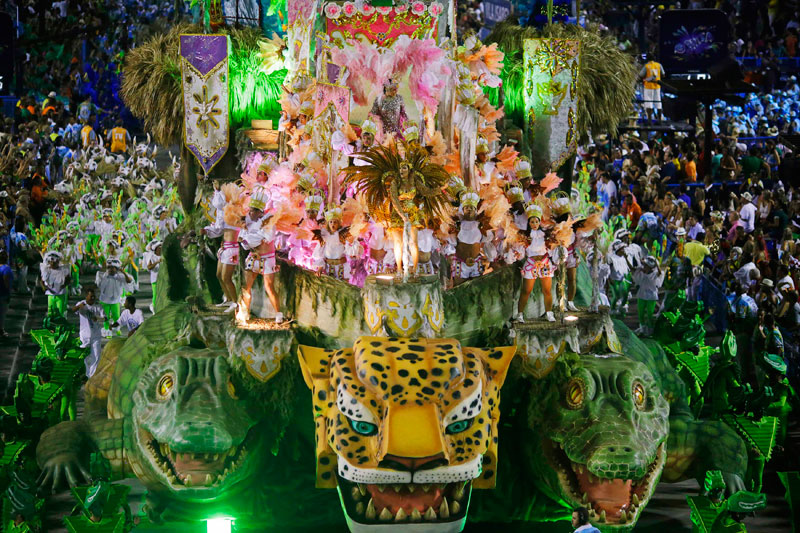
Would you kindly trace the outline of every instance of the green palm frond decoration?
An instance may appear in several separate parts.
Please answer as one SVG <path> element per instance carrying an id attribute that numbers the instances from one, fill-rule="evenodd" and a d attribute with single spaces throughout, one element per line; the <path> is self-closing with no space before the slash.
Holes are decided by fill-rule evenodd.
<path id="1" fill-rule="evenodd" d="M 135 117 L 142 119 L 146 130 L 152 132 L 155 141 L 166 145 L 182 143 L 183 111 L 179 49 L 179 35 L 186 33 L 203 33 L 201 25 L 184 23 L 172 27 L 168 32 L 153 36 L 150 40 L 128 52 L 123 68 L 121 96 Z M 249 125 L 251 119 L 272 119 L 276 124 L 280 113 L 279 101 L 286 70 L 281 70 L 268 74 L 263 71 L 258 43 L 262 36 L 259 28 L 245 28 L 241 29 L 221 28 L 218 33 L 230 35 L 231 47 L 229 54 L 229 104 L 231 129 Z"/>
<path id="2" fill-rule="evenodd" d="M 536 38 L 553 38 L 579 40 L 581 44 L 581 70 L 578 91 L 579 98 L 577 128 L 581 142 L 586 142 L 589 132 L 615 134 L 619 123 L 630 114 L 635 90 L 637 71 L 633 57 L 620 50 L 611 34 L 603 33 L 596 27 L 583 28 L 573 24 L 548 24 L 544 28 L 520 27 L 511 18 L 496 25 L 485 41 L 489 43 L 496 42 L 506 55 L 502 72 L 505 113 L 521 128 L 524 123 L 524 103 L 522 95 L 524 82 L 522 49 L 524 40 Z M 497 105 L 499 97 L 498 89 L 486 89 L 491 103 Z"/>

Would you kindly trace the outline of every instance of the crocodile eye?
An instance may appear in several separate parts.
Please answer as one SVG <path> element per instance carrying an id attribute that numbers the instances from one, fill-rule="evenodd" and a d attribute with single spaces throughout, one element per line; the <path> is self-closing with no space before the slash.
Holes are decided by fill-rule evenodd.
<path id="1" fill-rule="evenodd" d="M 158 383 L 157 388 L 157 394 L 160 399 L 164 400 L 168 398 L 171 394 L 174 387 L 174 377 L 172 373 L 168 373 L 162 377 Z"/>
<path id="2" fill-rule="evenodd" d="M 583 380 L 579 379 L 572 379 L 568 384 L 566 390 L 566 395 L 565 400 L 569 408 L 576 409 L 580 408 L 583 404 L 585 396 L 585 386 Z"/>
<path id="3" fill-rule="evenodd" d="M 634 382 L 632 389 L 632 395 L 635 406 L 637 409 L 642 410 L 645 408 L 647 398 L 645 389 L 642 383 L 638 382 Z"/>
<path id="4" fill-rule="evenodd" d="M 227 391 L 231 398 L 235 400 L 238 399 L 238 394 L 237 396 L 236 388 L 231 379 L 229 378 L 227 382 Z"/>

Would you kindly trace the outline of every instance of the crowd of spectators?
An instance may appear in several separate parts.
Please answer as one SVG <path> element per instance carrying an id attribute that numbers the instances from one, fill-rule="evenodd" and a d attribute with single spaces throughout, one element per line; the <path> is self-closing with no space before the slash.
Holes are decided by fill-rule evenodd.
<path id="1" fill-rule="evenodd" d="M 115 0 L 100 2 L 78 2 L 74 0 L 63 0 L 50 2 L 11 0 L 6 10 L 14 17 L 17 27 L 17 72 L 15 88 L 17 96 L 24 96 L 27 102 L 50 103 L 55 111 L 65 110 L 74 114 L 78 104 L 88 98 L 101 113 L 96 118 L 123 116 L 127 123 L 131 121 L 119 97 L 120 73 L 125 51 L 147 36 L 155 24 L 167 25 L 185 10 L 182 2 L 176 4 L 182 9 L 176 13 L 174 1 Z M 21 121 L 29 118 L 21 101 L 19 113 Z M 43 105 L 37 117 L 47 108 Z"/>
<path id="2" fill-rule="evenodd" d="M 797 380 L 800 369 L 797 338 L 800 333 L 800 305 L 796 288 L 800 286 L 800 190 L 796 179 L 798 149 L 776 137 L 746 144 L 735 137 L 718 136 L 711 150 L 710 165 L 706 165 L 701 156 L 702 143 L 692 136 L 678 137 L 670 135 L 647 138 L 626 134 L 617 139 L 599 136 L 593 144 L 580 151 L 579 165 L 590 172 L 597 200 L 603 207 L 603 217 L 613 228 L 631 231 L 636 253 L 630 255 L 633 262 L 648 255 L 654 256 L 690 298 L 701 300 L 718 315 L 727 318 L 726 327 L 752 332 L 755 340 L 768 333 L 778 352 L 787 359 L 792 379 Z"/>
<path id="3" fill-rule="evenodd" d="M 30 246 L 33 232 L 48 209 L 54 206 L 53 196 L 64 176 L 64 170 L 76 154 L 101 142 L 113 151 L 126 152 L 131 150 L 131 136 L 123 126 L 132 122 L 118 95 L 121 63 L 126 51 L 159 27 L 170 24 L 178 14 L 186 14 L 188 7 L 182 2 L 167 1 L 117 0 L 87 3 L 70 0 L 48 2 L 11 0 L 5 10 L 12 13 L 17 24 L 17 100 L 13 116 L 6 116 L 0 126 L 0 337 L 5 337 L 4 319 L 13 290 L 27 291 L 27 282 L 24 278 L 29 266 L 38 265 L 40 257 Z M 118 148 L 111 147 L 112 129 L 124 139 Z"/>

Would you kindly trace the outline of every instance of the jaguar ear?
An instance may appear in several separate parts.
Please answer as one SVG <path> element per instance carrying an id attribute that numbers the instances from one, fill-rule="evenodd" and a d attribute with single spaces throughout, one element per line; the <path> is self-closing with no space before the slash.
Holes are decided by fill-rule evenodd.
<path id="1" fill-rule="evenodd" d="M 329 375 L 329 366 L 331 358 L 335 351 L 309 346 L 299 345 L 297 354 L 304 380 L 309 389 L 314 391 L 314 382 L 318 380 L 327 380 Z"/>
<path id="2" fill-rule="evenodd" d="M 506 346 L 486 349 L 467 347 L 462 347 L 463 352 L 470 353 L 478 357 L 482 362 L 488 379 L 494 383 L 498 388 L 502 386 L 505 380 L 509 366 L 516 352 L 516 346 Z"/>

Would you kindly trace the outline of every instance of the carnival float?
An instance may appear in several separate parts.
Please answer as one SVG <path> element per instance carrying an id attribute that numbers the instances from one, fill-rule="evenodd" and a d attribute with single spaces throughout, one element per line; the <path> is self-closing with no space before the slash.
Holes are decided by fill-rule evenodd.
<path id="1" fill-rule="evenodd" d="M 552 24 L 538 30 L 504 22 L 483 42 L 470 35 L 459 45 L 454 36 L 454 3 L 287 0 L 284 37 L 265 37 L 256 29 L 228 29 L 211 15 L 206 27 L 181 25 L 131 51 L 123 68 L 125 101 L 159 144 L 182 146 L 175 179 L 185 217 L 177 230 L 163 241 L 154 314 L 131 338 L 110 340 L 86 389 L 87 415 L 44 431 L 36 454 L 46 484 L 81 483 L 98 451 L 108 462 L 110 479 L 137 478 L 147 488 L 146 517 L 153 524 L 230 517 L 243 530 L 293 529 L 346 523 L 350 531 L 457 532 L 472 523 L 540 522 L 567 519 L 576 506 L 588 507 L 592 523 L 603 531 L 632 530 L 659 484 L 719 474 L 716 487 L 728 496 L 744 489 L 748 446 L 740 432 L 721 420 L 701 420 L 688 408 L 686 385 L 659 342 L 639 338 L 610 314 L 598 284 L 598 262 L 613 240 L 589 199 L 587 173 L 573 171 L 576 146 L 592 132 L 613 131 L 631 102 L 635 68 L 613 43 L 590 28 Z"/>

